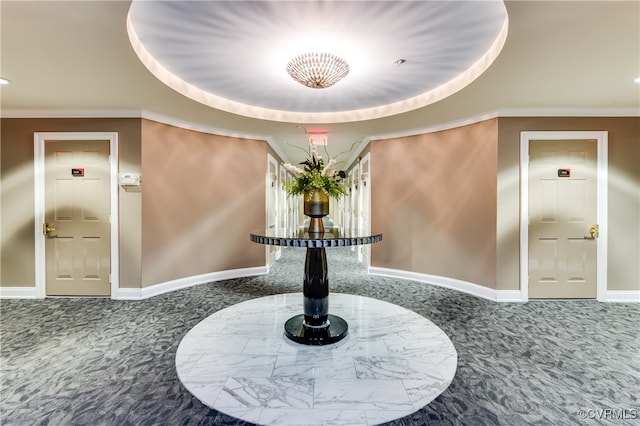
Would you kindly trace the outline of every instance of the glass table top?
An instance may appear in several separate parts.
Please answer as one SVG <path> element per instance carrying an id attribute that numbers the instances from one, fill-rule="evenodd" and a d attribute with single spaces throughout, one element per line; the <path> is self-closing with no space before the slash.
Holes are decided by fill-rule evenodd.
<path id="1" fill-rule="evenodd" d="M 373 233 L 367 230 L 332 227 L 325 227 L 325 232 L 316 234 L 309 234 L 305 228 L 303 228 L 293 231 L 281 228 L 271 228 L 264 230 L 251 232 L 250 237 L 251 241 L 261 244 L 269 245 L 312 248 L 348 246 L 370 244 L 376 243 L 382 240 L 382 234 Z"/>

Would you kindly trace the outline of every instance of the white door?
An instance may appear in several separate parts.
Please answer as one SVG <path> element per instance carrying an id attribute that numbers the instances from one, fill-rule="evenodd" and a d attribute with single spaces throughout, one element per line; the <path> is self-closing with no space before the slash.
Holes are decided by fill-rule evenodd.
<path id="1" fill-rule="evenodd" d="M 359 183 L 360 187 L 359 196 L 359 210 L 360 208 L 359 220 L 360 228 L 366 232 L 370 231 L 370 196 L 371 192 L 370 183 L 370 155 L 368 152 L 361 161 L 360 166 L 360 176 Z M 370 251 L 371 245 L 360 245 L 359 248 L 359 259 L 367 267 L 369 267 L 370 259 Z"/>
<path id="2" fill-rule="evenodd" d="M 359 166 L 357 166 L 352 169 L 351 178 L 351 193 L 350 220 L 350 225 L 352 229 L 357 229 L 360 227 L 359 218 L 359 208 L 358 204 L 359 198 L 359 181 L 360 175 L 359 170 Z"/>
<path id="3" fill-rule="evenodd" d="M 280 166 L 279 169 L 278 195 L 279 203 L 279 218 L 280 222 L 279 226 L 280 230 L 287 230 L 289 226 L 289 213 L 288 209 L 287 196 L 286 192 L 284 188 L 284 182 L 286 182 L 287 176 L 287 172 L 284 167 Z"/>
<path id="4" fill-rule="evenodd" d="M 110 165 L 109 158 L 110 140 L 46 140 L 45 145 L 45 196 L 43 232 L 45 236 L 46 282 L 46 295 L 75 296 L 110 296 L 110 253 L 111 249 L 110 232 Z"/>
<path id="5" fill-rule="evenodd" d="M 529 284 L 528 294 L 530 298 L 584 298 L 591 299 L 597 297 L 597 245 L 596 240 L 598 236 L 597 211 L 597 140 L 531 140 L 529 146 Z"/>
<path id="6" fill-rule="evenodd" d="M 268 154 L 267 193 L 267 227 L 270 231 L 274 231 L 278 226 L 278 182 L 279 178 L 278 173 L 278 164 L 274 157 Z M 270 246 L 266 246 L 267 254 L 267 264 L 270 265 L 279 257 L 280 252 L 280 248 L 276 246 Z"/>
<path id="7" fill-rule="evenodd" d="M 351 182 L 350 205 L 350 215 L 349 220 L 351 229 L 360 229 L 359 216 L 359 207 L 358 203 L 359 199 L 359 166 L 357 166 L 352 169 L 351 176 Z M 357 246 L 351 246 L 351 251 L 355 251 L 359 253 Z"/>

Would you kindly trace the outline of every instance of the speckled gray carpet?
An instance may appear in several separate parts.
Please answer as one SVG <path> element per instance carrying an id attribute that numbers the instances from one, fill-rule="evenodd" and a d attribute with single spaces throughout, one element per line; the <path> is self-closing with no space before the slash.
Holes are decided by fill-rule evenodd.
<path id="1" fill-rule="evenodd" d="M 640 307 L 636 304 L 606 304 L 590 301 L 510 303 L 495 303 L 445 289 L 414 282 L 368 276 L 348 249 L 329 249 L 328 254 L 331 291 L 372 297 L 401 305 L 430 319 L 448 335 L 458 351 L 458 370 L 450 387 L 428 406 L 392 425 L 568 425 L 591 424 L 640 425 Z M 247 424 L 210 409 L 188 394 L 177 378 L 174 362 L 176 348 L 185 334 L 202 319 L 223 308 L 245 300 L 273 294 L 301 291 L 304 250 L 289 248 L 268 275 L 206 284 L 141 301 L 116 301 L 105 299 L 0 300 L 0 425 L 231 425 Z"/>

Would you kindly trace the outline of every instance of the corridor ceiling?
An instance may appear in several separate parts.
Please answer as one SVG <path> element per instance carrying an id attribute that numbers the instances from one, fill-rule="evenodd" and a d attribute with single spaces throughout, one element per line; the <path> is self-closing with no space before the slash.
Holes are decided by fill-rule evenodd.
<path id="1" fill-rule="evenodd" d="M 287 161 L 301 162 L 307 143 L 306 133 L 327 131 L 330 154 L 349 151 L 354 143 L 364 146 L 368 140 L 423 132 L 494 116 L 640 115 L 640 85 L 633 80 L 640 76 L 640 1 L 418 1 L 236 2 L 194 1 L 170 2 L 142 1 L 0 1 L 0 75 L 12 82 L 0 87 L 0 106 L 3 117 L 114 117 L 143 116 L 198 130 L 268 140 Z M 351 63 L 351 74 L 328 89 L 309 89 L 290 79 L 282 64 L 305 50 L 333 50 Z M 358 146 L 339 159 L 347 161 L 357 154 Z M 400 65 L 393 64 L 398 58 L 407 61 Z"/>

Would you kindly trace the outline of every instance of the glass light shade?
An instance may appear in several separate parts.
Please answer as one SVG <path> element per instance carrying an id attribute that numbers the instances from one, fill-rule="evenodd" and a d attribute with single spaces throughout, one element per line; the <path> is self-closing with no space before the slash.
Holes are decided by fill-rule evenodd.
<path id="1" fill-rule="evenodd" d="M 348 63 L 343 59 L 337 56 L 327 53 L 307 53 L 294 57 L 287 65 L 286 70 L 294 80 L 310 88 L 327 88 L 335 84 L 347 75 L 350 69 Z"/>

